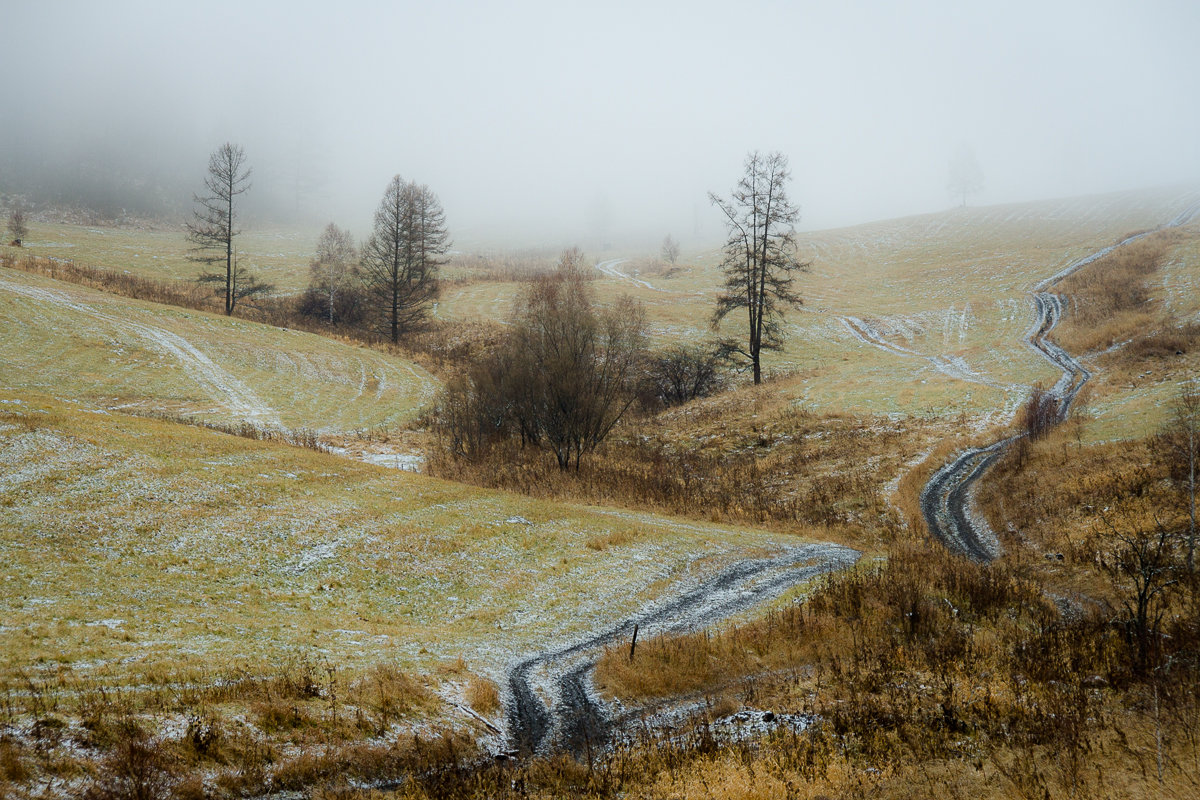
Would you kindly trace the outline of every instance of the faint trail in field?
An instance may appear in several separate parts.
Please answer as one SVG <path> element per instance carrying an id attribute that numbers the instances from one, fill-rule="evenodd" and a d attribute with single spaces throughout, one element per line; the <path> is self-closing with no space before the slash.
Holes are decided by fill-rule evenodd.
<path id="1" fill-rule="evenodd" d="M 229 412 L 245 419 L 272 427 L 283 428 L 278 414 L 243 383 L 218 365 L 184 338 L 172 332 L 144 323 L 135 322 L 100 311 L 59 291 L 0 281 L 0 288 L 41 302 L 59 306 L 110 324 L 119 330 L 135 332 L 155 349 L 175 358 L 188 375 L 216 400 L 220 401 Z"/>
<path id="2" fill-rule="evenodd" d="M 837 318 L 856 339 L 864 343 L 878 348 L 896 356 L 923 360 L 932 365 L 934 369 L 950 377 L 968 382 L 975 383 L 1005 390 L 1012 388 L 995 382 L 975 372 L 961 359 L 944 356 L 930 356 L 887 341 L 872 325 L 858 317 L 838 315 Z"/>
<path id="3" fill-rule="evenodd" d="M 934 474 L 921 492 L 920 505 L 930 532 L 949 549 L 981 563 L 990 561 L 1003 554 L 999 541 L 985 519 L 972 511 L 972 494 L 975 483 L 1012 443 L 1025 436 L 1017 433 L 981 448 L 968 448 Z M 1092 375 L 1080 362 L 1048 337 L 1064 316 L 1064 297 L 1051 291 L 1056 284 L 1075 272 L 1121 248 L 1155 232 L 1185 225 L 1200 214 L 1200 201 L 1194 201 L 1169 222 L 1157 229 L 1132 235 L 1073 262 L 1058 272 L 1034 286 L 1032 296 L 1036 319 L 1025 337 L 1026 344 L 1063 372 L 1049 392 L 1057 401 L 1058 422 L 1065 421 L 1076 396 Z"/>
<path id="4" fill-rule="evenodd" d="M 591 674 L 603 648 L 631 636 L 636 624 L 640 640 L 663 634 L 683 633 L 711 625 L 774 598 L 790 588 L 822 574 L 852 566 L 860 557 L 857 551 L 830 543 L 787 548 L 777 556 L 739 561 L 674 600 L 581 641 L 557 650 L 540 653 L 515 664 L 508 673 L 507 717 L 510 748 L 524 756 L 561 751 L 579 755 L 606 747 L 619 723 L 591 688 Z"/>
<path id="5" fill-rule="evenodd" d="M 647 281 L 630 275 L 616 268 L 622 264 L 626 263 L 630 260 L 622 258 L 620 259 L 614 259 L 598 262 L 595 267 L 607 276 L 620 280 L 624 280 L 654 291 L 665 291 L 654 286 Z"/>

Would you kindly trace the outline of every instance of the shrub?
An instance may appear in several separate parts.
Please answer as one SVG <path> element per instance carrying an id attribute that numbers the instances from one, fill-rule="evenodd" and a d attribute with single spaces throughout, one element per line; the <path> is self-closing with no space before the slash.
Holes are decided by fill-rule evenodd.
<path id="1" fill-rule="evenodd" d="M 645 358 L 639 392 L 639 400 L 644 408 L 651 410 L 682 404 L 694 399 L 711 395 L 722 389 L 725 382 L 725 371 L 729 357 L 729 349 L 722 344 L 703 344 L 689 345 L 679 344 L 651 354 Z"/>
<path id="2" fill-rule="evenodd" d="M 1046 390 L 1039 384 L 1035 384 L 1023 411 L 1021 422 L 1022 429 L 1029 438 L 1035 440 L 1047 434 L 1059 420 L 1059 413 L 1060 401 L 1056 395 Z"/>

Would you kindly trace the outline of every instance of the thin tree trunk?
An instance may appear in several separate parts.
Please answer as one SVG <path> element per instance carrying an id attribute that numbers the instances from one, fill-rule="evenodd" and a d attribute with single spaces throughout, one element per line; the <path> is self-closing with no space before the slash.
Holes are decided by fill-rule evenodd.
<path id="1" fill-rule="evenodd" d="M 227 203 L 227 212 L 225 237 L 227 254 L 227 269 L 225 289 L 225 315 L 231 315 L 233 308 L 233 268 L 232 245 L 233 217 L 233 184 L 232 179 L 228 185 L 229 192 Z"/>
<path id="2" fill-rule="evenodd" d="M 1194 572 L 1194 562 L 1196 515 L 1195 436 L 1194 425 L 1189 425 L 1189 530 L 1187 552 L 1187 567 L 1189 572 Z"/>

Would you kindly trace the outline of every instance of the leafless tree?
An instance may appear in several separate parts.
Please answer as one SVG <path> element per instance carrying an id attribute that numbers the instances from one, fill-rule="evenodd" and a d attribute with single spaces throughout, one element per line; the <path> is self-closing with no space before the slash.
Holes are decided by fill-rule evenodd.
<path id="1" fill-rule="evenodd" d="M 240 233 L 236 219 L 236 199 L 250 189 L 251 170 L 246 164 L 244 151 L 240 146 L 227 142 L 211 154 L 204 183 L 207 194 L 194 196 L 193 220 L 187 224 L 187 238 L 192 246 L 188 256 L 190 260 L 212 265 L 225 262 L 224 276 L 217 273 L 204 273 L 197 279 L 202 283 L 210 283 L 223 287 L 225 314 L 231 315 L 240 299 L 269 291 L 273 288 L 238 267 L 236 263 L 234 240 Z"/>
<path id="2" fill-rule="evenodd" d="M 24 211 L 19 203 L 13 206 L 10 212 L 8 220 L 8 229 L 14 243 L 19 247 L 28 234 L 28 228 Z"/>
<path id="3" fill-rule="evenodd" d="M 661 254 L 663 259 L 672 265 L 676 263 L 680 253 L 680 247 L 678 242 L 669 234 L 664 239 L 661 250 Z"/>
<path id="4" fill-rule="evenodd" d="M 509 346 L 527 361 L 525 405 L 533 412 L 533 439 L 554 453 L 560 469 L 566 470 L 573 463 L 577 470 L 582 456 L 596 447 L 605 438 L 634 401 L 638 359 L 644 346 L 645 314 L 641 306 L 625 295 L 610 308 L 597 312 L 581 254 L 576 248 L 563 252 L 557 271 L 534 281 L 519 299 Z"/>
<path id="5" fill-rule="evenodd" d="M 626 296 L 620 299 L 610 309 L 596 310 L 587 268 L 578 249 L 565 250 L 555 273 L 538 277 L 524 289 L 516 305 L 511 327 L 499 347 L 473 360 L 458 378 L 449 381 L 437 406 L 438 430 L 454 454 L 476 457 L 501 440 L 520 436 L 522 446 L 530 444 L 553 452 L 560 469 L 579 468 L 582 457 L 602 442 L 636 398 L 638 363 L 644 343 L 645 316 L 642 307 Z"/>
<path id="6" fill-rule="evenodd" d="M 219 273 L 204 273 L 197 277 L 197 283 L 213 285 L 218 294 L 224 292 L 228 302 L 226 314 L 231 314 L 240 300 L 272 292 L 275 288 L 273 284 L 263 282 L 243 268 L 238 252 L 234 249 L 226 276 Z"/>
<path id="7" fill-rule="evenodd" d="M 332 325 L 337 315 L 339 292 L 356 277 L 358 252 L 350 233 L 331 222 L 323 230 L 317 242 L 315 257 L 310 266 L 310 292 L 319 293 L 326 308 L 327 321 Z"/>
<path id="8" fill-rule="evenodd" d="M 961 197 L 961 206 L 966 206 L 968 196 L 976 194 L 982 190 L 984 180 L 982 171 L 972 149 L 968 146 L 964 145 L 959 148 L 949 165 L 947 190 L 955 197 Z"/>
<path id="9" fill-rule="evenodd" d="M 1148 525 L 1132 519 L 1116 524 L 1105 514 L 1101 514 L 1101 520 L 1113 547 L 1100 560 L 1120 594 L 1119 623 L 1124 627 L 1127 636 L 1136 649 L 1137 665 L 1140 670 L 1148 667 L 1157 648 L 1162 620 L 1166 610 L 1166 595 L 1177 583 L 1177 565 L 1176 538 L 1161 522 Z"/>
<path id="10" fill-rule="evenodd" d="M 1186 566 L 1189 572 L 1195 572 L 1197 468 L 1200 458 L 1200 385 L 1193 378 L 1183 385 L 1175 402 L 1172 415 L 1160 433 L 1158 439 L 1161 449 L 1167 460 L 1172 481 L 1182 496 L 1187 510 L 1188 524 L 1185 539 Z"/>
<path id="11" fill-rule="evenodd" d="M 1031 389 L 1030 396 L 1022 412 L 1021 427 L 1030 439 L 1036 440 L 1049 433 L 1058 421 L 1060 404 L 1058 396 L 1047 390 L 1039 383 L 1035 383 Z"/>
<path id="12" fill-rule="evenodd" d="M 438 294 L 437 273 L 449 243 L 444 213 L 436 196 L 428 187 L 405 181 L 397 174 L 389 183 L 375 215 L 373 232 L 364 245 L 361 257 L 366 288 L 380 328 L 396 344 L 402 334 L 419 326 L 425 321 L 429 305 Z"/>
<path id="13" fill-rule="evenodd" d="M 744 309 L 747 315 L 748 331 L 745 348 L 733 347 L 751 363 L 755 384 L 761 383 L 761 350 L 781 348 L 783 311 L 786 306 L 798 306 L 802 301 L 793 289 L 794 275 L 809 266 L 796 259 L 795 227 L 800 212 L 789 200 L 785 189 L 790 177 L 787 158 L 777 151 L 764 156 L 756 151 L 747 155 L 743 175 L 727 200 L 709 192 L 709 199 L 725 214 L 727 233 L 722 266 L 725 274 L 724 292 L 719 296 L 712 321 L 715 328 L 731 311 Z"/>

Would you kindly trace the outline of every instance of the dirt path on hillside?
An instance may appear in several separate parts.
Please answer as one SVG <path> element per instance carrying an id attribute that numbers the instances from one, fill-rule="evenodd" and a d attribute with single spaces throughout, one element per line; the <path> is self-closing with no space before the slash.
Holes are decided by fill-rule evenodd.
<path id="1" fill-rule="evenodd" d="M 621 264 L 627 263 L 629 259 L 621 258 L 623 259 L 614 259 L 598 262 L 595 267 L 604 274 L 618 280 L 623 280 L 653 291 L 665 291 L 654 286 L 646 280 L 632 276 L 618 269 Z"/>
<path id="2" fill-rule="evenodd" d="M 1003 551 L 998 539 L 984 517 L 973 510 L 973 489 L 976 482 L 1005 451 L 1025 434 L 1016 434 L 979 448 L 968 448 L 934 474 L 922 491 L 920 501 L 923 516 L 931 533 L 949 549 L 979 562 L 990 561 L 1002 555 Z M 1065 310 L 1065 297 L 1053 292 L 1054 287 L 1068 276 L 1118 249 L 1156 232 L 1146 231 L 1126 238 L 1076 261 L 1034 286 L 1032 297 L 1036 318 L 1025 338 L 1026 344 L 1061 371 L 1061 375 L 1049 392 L 1057 401 L 1059 423 L 1065 420 L 1078 393 L 1091 377 L 1091 373 L 1074 357 L 1049 338 L 1063 317 Z M 1185 225 L 1200 214 L 1200 202 L 1195 202 L 1156 231 Z"/>
<path id="3" fill-rule="evenodd" d="M 859 559 L 859 552 L 833 543 L 790 547 L 773 557 L 738 561 L 678 597 L 582 640 L 523 659 L 508 671 L 507 702 L 509 749 L 521 755 L 542 755 L 565 751 L 579 756 L 606 747 L 628 717 L 598 697 L 591 679 L 596 662 L 606 646 L 630 640 L 636 625 L 640 643 L 655 636 L 698 630 L 782 595 L 788 589 L 823 574 L 852 566 Z"/>
<path id="4" fill-rule="evenodd" d="M 69 296 L 63 292 L 4 281 L 0 281 L 0 289 L 40 302 L 58 306 L 109 324 L 119 331 L 133 332 L 145 341 L 151 348 L 176 360 L 185 372 L 232 415 L 260 425 L 282 429 L 282 424 L 276 411 L 264 402 L 247 386 L 217 364 L 183 337 L 165 329 L 108 314 Z"/>

